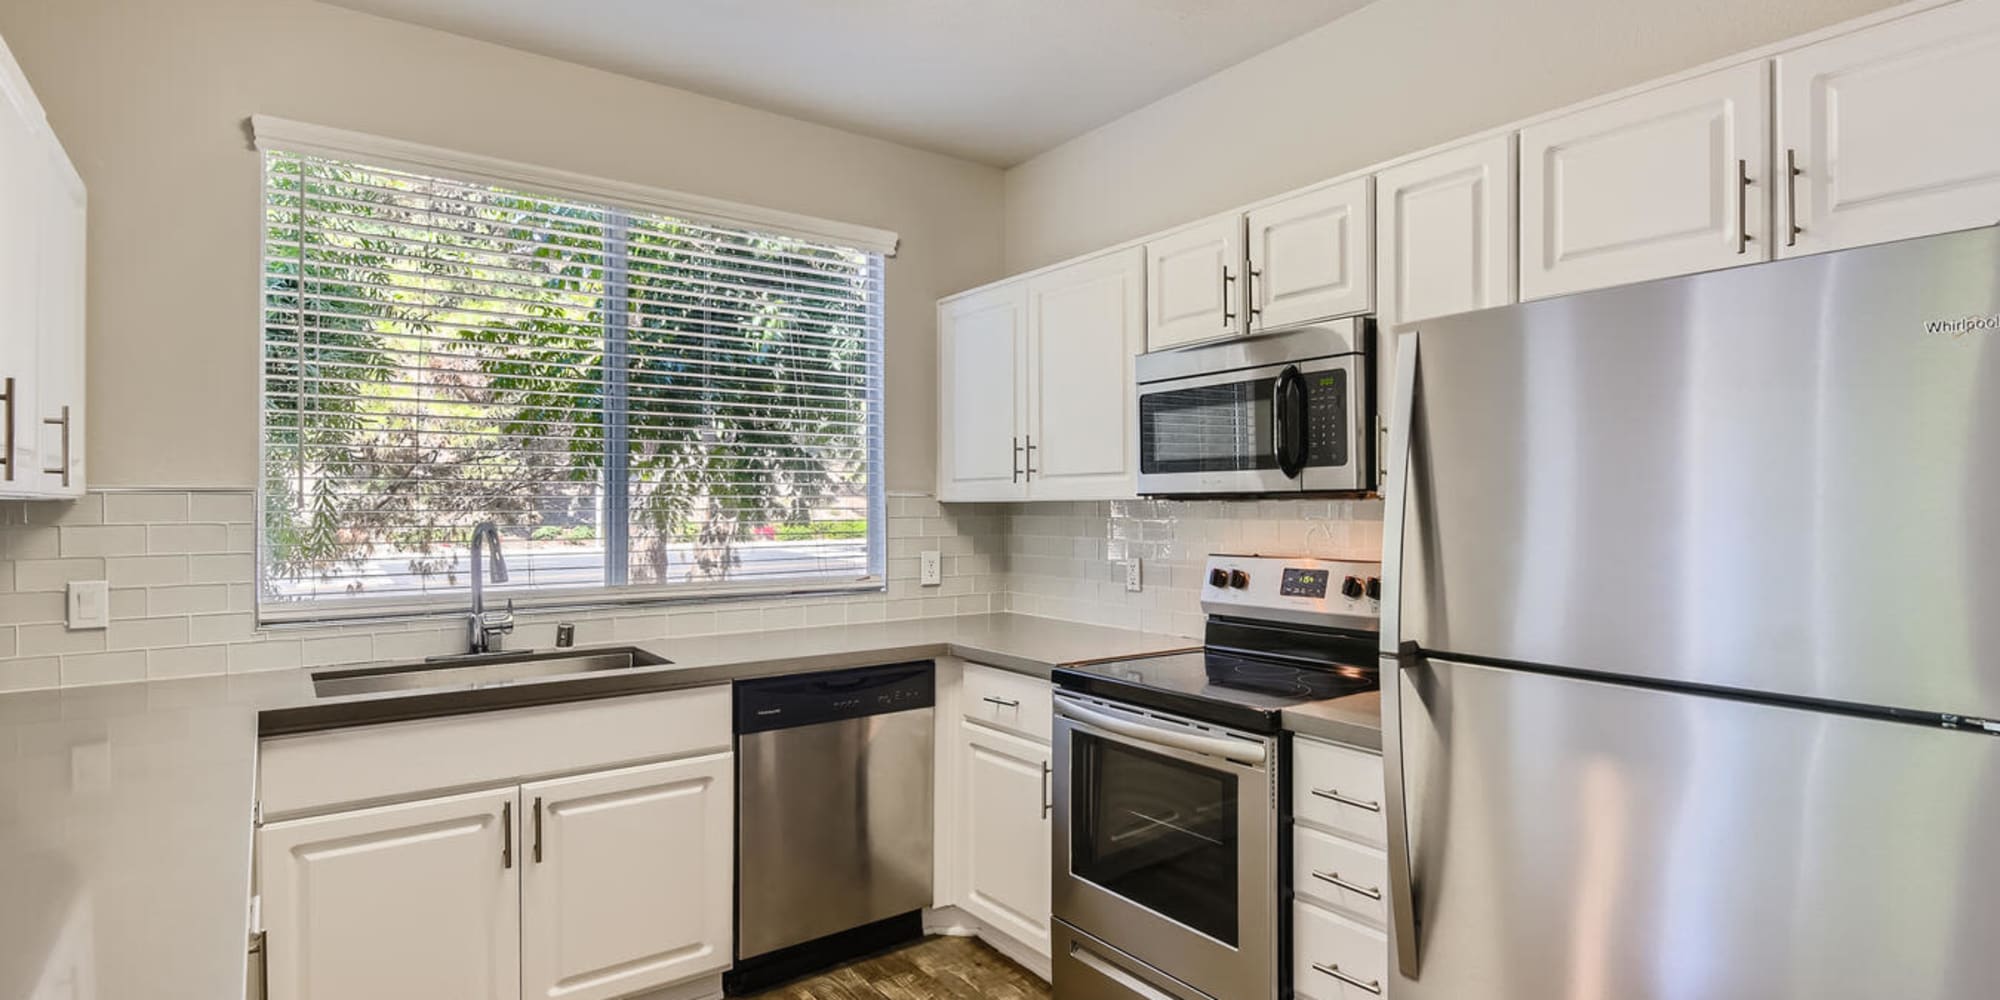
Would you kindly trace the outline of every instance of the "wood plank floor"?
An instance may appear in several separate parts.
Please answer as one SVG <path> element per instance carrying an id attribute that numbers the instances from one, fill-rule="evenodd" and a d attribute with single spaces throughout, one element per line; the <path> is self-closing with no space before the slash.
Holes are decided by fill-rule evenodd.
<path id="1" fill-rule="evenodd" d="M 981 941 L 967 937 L 934 937 L 759 994 L 748 1000 L 1051 1000 L 1049 986 Z"/>

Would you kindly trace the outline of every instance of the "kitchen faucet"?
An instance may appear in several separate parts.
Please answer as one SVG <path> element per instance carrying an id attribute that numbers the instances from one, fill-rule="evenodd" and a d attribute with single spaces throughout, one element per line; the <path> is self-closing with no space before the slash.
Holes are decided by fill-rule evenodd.
<path id="1" fill-rule="evenodd" d="M 506 583 L 509 576 L 501 551 L 500 537 L 496 524 L 486 520 L 474 528 L 471 545 L 471 608 L 469 618 L 469 651 L 474 654 L 498 651 L 500 636 L 512 633 L 514 626 L 511 597 L 505 611 L 487 613 L 484 603 L 481 542 L 486 542 L 492 559 L 491 580 L 495 583 Z"/>

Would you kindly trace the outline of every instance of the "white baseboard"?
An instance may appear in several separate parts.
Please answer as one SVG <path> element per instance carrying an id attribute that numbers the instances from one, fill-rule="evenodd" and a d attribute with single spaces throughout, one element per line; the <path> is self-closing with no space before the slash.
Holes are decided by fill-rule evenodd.
<path id="1" fill-rule="evenodd" d="M 1039 948 L 1019 940 L 989 925 L 958 907 L 948 906 L 924 910 L 924 927 L 927 934 L 977 937 L 1006 957 L 1029 971 L 1045 982 L 1051 979 L 1051 957 Z"/>

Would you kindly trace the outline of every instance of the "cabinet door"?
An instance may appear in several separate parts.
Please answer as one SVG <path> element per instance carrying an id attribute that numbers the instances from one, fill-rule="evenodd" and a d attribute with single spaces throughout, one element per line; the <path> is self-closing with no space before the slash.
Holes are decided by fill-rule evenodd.
<path id="1" fill-rule="evenodd" d="M 519 993 L 519 874 L 525 861 L 519 850 L 517 792 L 512 787 L 270 824 L 260 831 L 259 852 L 271 1000 L 517 1000 Z"/>
<path id="2" fill-rule="evenodd" d="M 598 1000 L 625 995 L 724 970 L 732 962 L 733 808 L 733 755 L 720 754 L 522 785 L 525 808 L 521 937 L 523 997 Z"/>
<path id="3" fill-rule="evenodd" d="M 1525 300 L 1760 261 L 1770 258 L 1767 217 L 1769 109 L 1766 63 L 1759 62 L 1715 72 L 1531 126 L 1521 131 L 1521 298 Z"/>
<path id="4" fill-rule="evenodd" d="M 1375 176 L 1378 201 L 1378 321 L 1385 335 L 1399 325 L 1429 318 L 1509 304 L 1515 300 L 1517 218 L 1515 213 L 1516 165 L 1515 136 L 1507 135 L 1460 147 L 1387 169 Z"/>
<path id="5" fill-rule="evenodd" d="M 1315 321 L 1369 312 L 1373 304 L 1373 178 L 1364 177 L 1311 191 L 1250 212 L 1247 219 L 1251 327 L 1256 330 L 1271 330 Z"/>
<path id="6" fill-rule="evenodd" d="M 41 108 L 11 55 L 0 43 L 0 221 L 0 280 L 0 373 L 0 378 L 13 380 L 10 397 L 0 404 L 0 422 L 11 423 L 6 436 L 13 444 L 0 468 L 0 496 L 32 496 L 38 492 L 40 479 L 34 445 L 38 442 L 34 389 L 38 381 L 40 313 L 40 273 L 43 197 L 48 185 L 45 152 L 49 144 Z"/>
<path id="7" fill-rule="evenodd" d="M 964 724 L 960 750 L 962 821 L 963 908 L 990 926 L 1047 955 L 1049 946 L 1051 863 L 1050 747 L 971 723 Z"/>
<path id="8" fill-rule="evenodd" d="M 2000 221 L 2000 36 L 2000 3 L 1985 0 L 1954 4 L 1899 19 L 1783 55 L 1777 61 L 1779 180 L 1784 187 L 1778 216 L 1779 254 L 1790 256 L 1987 225 Z M 1786 177 L 1786 154 L 1797 173 Z"/>
<path id="9" fill-rule="evenodd" d="M 1029 281 L 1029 357 L 1026 477 L 1030 499 L 1091 500 L 1127 498 L 1136 495 L 1136 399 L 1132 358 L 1144 350 L 1144 252 L 1135 247 L 1040 275 Z"/>
<path id="10" fill-rule="evenodd" d="M 1156 350 L 1239 335 L 1245 330 L 1243 315 L 1243 217 L 1232 212 L 1146 244 L 1147 349 Z"/>
<path id="11" fill-rule="evenodd" d="M 943 500 L 1004 500 L 1025 498 L 1025 370 L 1027 362 L 1027 285 L 1017 282 L 941 303 L 939 319 L 939 402 L 940 428 L 939 498 Z"/>
<path id="12" fill-rule="evenodd" d="M 36 467 L 22 470 L 42 495 L 80 497 L 84 490 L 84 396 L 85 192 L 62 149 L 50 136 L 46 148 L 46 184 L 39 208 L 43 222 L 40 252 L 36 401 L 30 433 L 38 434 Z"/>

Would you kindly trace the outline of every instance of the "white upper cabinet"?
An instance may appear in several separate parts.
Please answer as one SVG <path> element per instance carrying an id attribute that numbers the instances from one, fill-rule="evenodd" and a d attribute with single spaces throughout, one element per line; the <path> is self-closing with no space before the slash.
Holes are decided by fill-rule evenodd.
<path id="1" fill-rule="evenodd" d="M 1505 135 L 1448 150 L 1384 170 L 1375 177 L 1378 200 L 1377 253 L 1378 291 L 1376 297 L 1378 323 L 1385 340 L 1397 325 L 1440 316 L 1509 304 L 1516 300 L 1516 151 L 1514 135 Z"/>
<path id="2" fill-rule="evenodd" d="M 1136 398 L 1132 359 L 1144 350 L 1145 253 L 1135 247 L 1036 276 L 1029 281 L 1029 358 L 1026 476 L 1029 498 L 1069 500 L 1113 499 L 1133 496 L 1136 482 Z"/>
<path id="3" fill-rule="evenodd" d="M 1521 131 L 1521 298 L 1525 300 L 1766 260 L 1771 256 L 1766 193 L 1770 190 L 1768 63 L 1757 62 L 1700 76 L 1527 127 Z"/>
<path id="4" fill-rule="evenodd" d="M 258 843 L 259 875 L 267 932 L 266 960 L 270 1000 L 497 1000 L 519 995 L 519 879 L 522 863 L 515 787 L 497 789 L 270 824 L 262 829 Z"/>
<path id="5" fill-rule="evenodd" d="M 939 317 L 939 498 L 950 500 L 1009 500 L 1026 498 L 1025 438 L 1027 342 L 1027 283 L 1015 282 L 940 303 Z"/>
<path id="6" fill-rule="evenodd" d="M 1239 335 L 1244 331 L 1244 219 L 1240 213 L 1228 213 L 1145 244 L 1147 303 L 1147 350 L 1158 350 Z"/>
<path id="7" fill-rule="evenodd" d="M 1373 178 L 1362 177 L 1310 191 L 1254 210 L 1247 214 L 1249 323 L 1253 333 L 1368 312 L 1374 304 Z"/>
<path id="8" fill-rule="evenodd" d="M 1777 59 L 1779 181 L 1784 187 L 1778 211 L 1779 253 L 1784 257 L 2000 223 L 2000 1 L 1964 0 L 1784 54 Z"/>
<path id="9" fill-rule="evenodd" d="M 531 1000 L 607 1000 L 725 970 L 732 962 L 733 850 L 733 757 L 725 753 L 523 785 L 521 970 L 522 997 Z"/>
<path id="10" fill-rule="evenodd" d="M 938 495 L 944 501 L 1051 500 L 1100 500 L 1132 497 L 1136 488 L 1136 397 L 1131 360 L 1144 350 L 1145 253 L 1133 248 L 1089 259 L 940 303 L 940 469 Z"/>
<path id="11" fill-rule="evenodd" d="M 30 86 L 4 45 L 0 45 L 0 221 L 0 301 L 7 305 L 0 318 L 0 441 L 11 442 L 0 465 L 0 497 L 33 499 L 74 497 L 83 493 L 84 280 L 85 196 L 83 185 L 51 129 Z"/>

